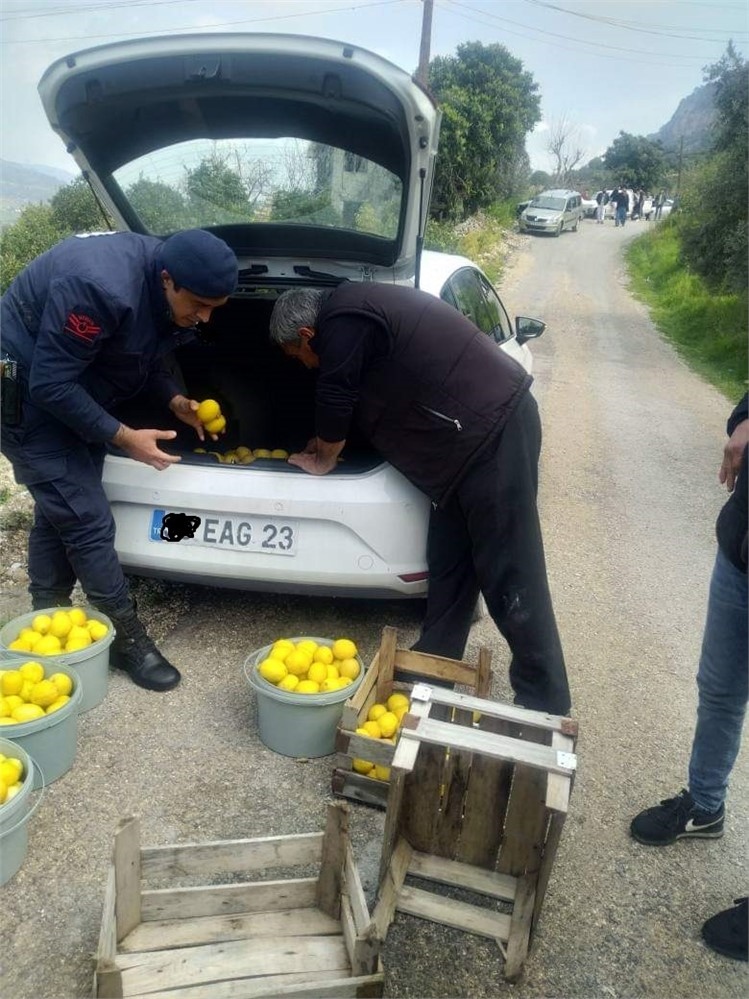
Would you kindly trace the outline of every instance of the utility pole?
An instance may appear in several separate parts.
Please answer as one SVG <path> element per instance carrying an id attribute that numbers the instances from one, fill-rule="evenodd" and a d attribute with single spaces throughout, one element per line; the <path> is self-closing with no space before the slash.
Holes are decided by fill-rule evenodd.
<path id="1" fill-rule="evenodd" d="M 428 84 L 428 70 L 430 54 L 431 30 L 432 22 L 433 4 L 434 0 L 423 0 L 423 12 L 420 48 L 419 64 L 416 76 L 417 81 L 425 88 Z"/>

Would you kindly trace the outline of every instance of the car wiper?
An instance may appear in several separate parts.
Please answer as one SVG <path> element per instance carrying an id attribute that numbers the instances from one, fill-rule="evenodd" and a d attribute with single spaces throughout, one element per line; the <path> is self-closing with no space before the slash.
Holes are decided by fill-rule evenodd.
<path id="1" fill-rule="evenodd" d="M 238 276 L 240 281 L 243 278 L 251 277 L 267 273 L 268 269 L 267 265 L 259 264 L 253 264 L 248 268 L 240 270 Z"/>

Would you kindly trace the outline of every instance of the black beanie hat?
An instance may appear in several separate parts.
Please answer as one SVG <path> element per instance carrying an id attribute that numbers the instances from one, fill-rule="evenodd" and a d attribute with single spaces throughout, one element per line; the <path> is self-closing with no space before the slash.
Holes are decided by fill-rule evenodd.
<path id="1" fill-rule="evenodd" d="M 238 277 L 238 264 L 235 254 L 224 241 L 202 229 L 193 229 L 176 233 L 165 241 L 161 250 L 161 262 L 177 286 L 185 288 L 197 295 L 207 298 L 220 298 L 229 296 L 236 289 Z"/>

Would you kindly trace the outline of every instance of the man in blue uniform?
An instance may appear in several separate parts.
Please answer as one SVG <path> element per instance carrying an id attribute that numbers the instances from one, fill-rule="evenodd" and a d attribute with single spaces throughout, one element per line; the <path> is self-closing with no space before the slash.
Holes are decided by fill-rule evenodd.
<path id="1" fill-rule="evenodd" d="M 13 281 L 1 302 L 3 372 L 15 372 L 14 384 L 4 380 L 1 452 L 12 462 L 17 483 L 25 485 L 35 501 L 34 520 L 29 539 L 29 587 L 34 609 L 68 604 L 77 577 L 92 604 L 112 619 L 118 634 L 109 654 L 113 665 L 126 671 L 137 685 L 154 690 L 167 690 L 179 683 L 180 673 L 160 654 L 139 620 L 114 548 L 115 525 L 100 478 L 107 443 L 113 443 L 130 457 L 162 471 L 181 459 L 160 449 L 159 442 L 175 438 L 174 430 L 132 429 L 112 416 L 114 407 L 144 391 L 204 437 L 195 402 L 184 396 L 162 361 L 198 322 L 207 322 L 214 308 L 223 305 L 236 286 L 238 270 L 235 253 L 221 240 L 203 230 L 187 230 L 165 240 L 124 232 L 69 237 L 30 263 Z"/>

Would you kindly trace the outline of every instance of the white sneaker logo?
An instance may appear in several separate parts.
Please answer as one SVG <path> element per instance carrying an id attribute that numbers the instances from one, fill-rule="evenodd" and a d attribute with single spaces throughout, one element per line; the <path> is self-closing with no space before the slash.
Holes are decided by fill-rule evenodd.
<path id="1" fill-rule="evenodd" d="M 687 822 L 685 826 L 685 832 L 700 831 L 709 828 L 713 825 L 719 820 L 716 820 L 715 822 L 699 824 L 695 824 L 694 820 L 690 818 Z"/>

